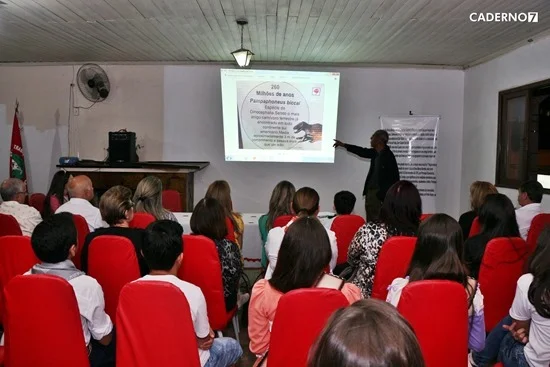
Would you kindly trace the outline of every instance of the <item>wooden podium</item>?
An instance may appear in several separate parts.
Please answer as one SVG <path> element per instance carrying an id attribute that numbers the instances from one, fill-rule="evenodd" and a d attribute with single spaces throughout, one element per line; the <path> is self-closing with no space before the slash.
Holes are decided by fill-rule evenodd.
<path id="1" fill-rule="evenodd" d="M 134 192 L 141 179 L 147 176 L 153 175 L 158 177 L 162 180 L 164 190 L 170 189 L 178 191 L 181 197 L 181 204 L 184 211 L 191 212 L 194 206 L 193 194 L 194 190 L 194 173 L 208 166 L 210 162 L 150 162 L 128 163 L 117 163 L 113 164 L 106 162 L 82 161 L 74 165 L 58 165 L 57 167 L 71 173 L 73 175 L 86 175 L 92 180 L 96 194 L 100 197 L 105 191 L 114 186 L 121 185 L 128 187 Z"/>

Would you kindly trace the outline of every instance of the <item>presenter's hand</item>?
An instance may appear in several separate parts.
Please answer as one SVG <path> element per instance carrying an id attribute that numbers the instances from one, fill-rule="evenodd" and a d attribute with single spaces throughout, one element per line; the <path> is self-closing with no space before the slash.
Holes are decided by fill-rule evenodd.
<path id="1" fill-rule="evenodd" d="M 333 147 L 335 148 L 342 147 L 346 146 L 344 145 L 346 144 L 336 139 L 334 139 L 334 142 Z"/>

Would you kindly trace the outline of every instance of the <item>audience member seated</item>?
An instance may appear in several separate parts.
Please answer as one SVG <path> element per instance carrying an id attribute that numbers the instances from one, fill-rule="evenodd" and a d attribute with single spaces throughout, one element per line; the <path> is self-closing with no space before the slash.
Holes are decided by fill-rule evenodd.
<path id="1" fill-rule="evenodd" d="M 163 188 L 161 180 L 155 176 L 147 176 L 141 180 L 138 184 L 134 194 L 133 200 L 135 204 L 135 208 L 136 212 L 143 212 L 148 213 L 154 216 L 156 220 L 169 219 L 169 220 L 178 221 L 174 215 L 174 214 L 164 208 L 162 204 L 162 194 Z"/>
<path id="2" fill-rule="evenodd" d="M 85 341 L 88 347 L 91 367 L 99 367 L 114 366 L 115 358 L 115 344 L 113 338 L 113 324 L 104 309 L 105 305 L 103 292 L 101 287 L 97 281 L 76 268 L 72 261 L 76 253 L 77 232 L 70 213 L 61 213 L 50 216 L 37 226 L 31 238 L 32 246 L 36 256 L 41 262 L 33 267 L 26 275 L 33 274 L 45 274 L 58 276 L 68 281 L 74 290 L 80 314 Z M 36 305 L 38 311 L 41 305 Z"/>
<path id="3" fill-rule="evenodd" d="M 94 198 L 94 190 L 90 178 L 84 175 L 80 175 L 69 179 L 67 185 L 67 189 L 70 199 L 69 201 L 61 205 L 55 212 L 56 213 L 67 212 L 80 215 L 85 218 L 85 219 L 88 224 L 90 232 L 105 226 L 101 218 L 100 210 L 89 202 Z"/>
<path id="4" fill-rule="evenodd" d="M 233 226 L 235 241 L 240 250 L 242 248 L 242 242 L 244 231 L 244 223 L 242 217 L 239 213 L 233 211 L 233 205 L 231 197 L 230 188 L 229 184 L 223 180 L 214 181 L 208 188 L 205 197 L 206 198 L 214 198 L 220 202 L 224 210 L 226 216 L 231 222 Z"/>
<path id="5" fill-rule="evenodd" d="M 541 203 L 543 198 L 544 190 L 543 186 L 538 182 L 534 180 L 523 182 L 518 191 L 518 203 L 521 207 L 516 210 L 516 217 L 521 237 L 525 240 L 527 239 L 527 235 L 533 218 L 537 215 L 541 213 Z"/>
<path id="6" fill-rule="evenodd" d="M 424 367 L 425 365 L 419 344 L 413 330 L 410 325 L 398 312 L 394 307 L 382 301 L 370 299 L 356 302 L 350 306 L 336 311 L 329 320 L 325 328 L 310 352 L 308 367 L 361 366 L 392 367 Z"/>
<path id="7" fill-rule="evenodd" d="M 57 171 L 52 178 L 52 180 L 44 202 L 44 208 L 42 214 L 42 216 L 44 219 L 54 214 L 59 207 L 63 204 L 68 201 L 68 197 L 67 184 L 71 176 L 70 173 L 63 171 Z"/>
<path id="8" fill-rule="evenodd" d="M 293 198 L 292 209 L 296 216 L 284 227 L 277 227 L 273 228 L 269 231 L 265 247 L 269 262 L 269 265 L 266 271 L 265 279 L 270 279 L 276 267 L 280 247 L 284 236 L 287 229 L 297 218 L 307 216 L 317 216 L 320 210 L 319 203 L 320 200 L 317 191 L 309 187 L 303 187 L 296 192 Z M 338 251 L 335 233 L 329 229 L 326 229 L 330 244 L 332 255 L 329 265 L 331 273 L 336 265 Z M 311 241 L 311 245 L 317 246 L 316 241 Z"/>
<path id="9" fill-rule="evenodd" d="M 317 218 L 309 216 L 296 219 L 288 226 L 281 243 L 277 264 L 271 278 L 259 280 L 253 287 L 249 311 L 249 325 L 248 329 L 250 340 L 250 350 L 260 357 L 269 350 L 271 322 L 273 322 L 279 300 L 283 294 L 296 289 L 315 287 L 322 278 L 327 277 L 339 280 L 335 277 L 323 273 L 331 260 L 331 245 L 325 229 Z M 361 298 L 361 292 L 355 285 L 347 283 L 339 286 L 343 294 L 351 304 Z M 295 195 L 300 195 L 300 189 Z"/>
<path id="10" fill-rule="evenodd" d="M 481 229 L 481 233 L 466 240 L 464 246 L 464 261 L 469 270 L 469 275 L 478 280 L 481 263 L 487 243 L 494 238 L 503 237 L 519 237 L 520 235 L 516 219 L 514 207 L 510 199 L 503 194 L 491 194 L 486 196 L 485 201 L 480 210 L 478 218 Z"/>
<path id="11" fill-rule="evenodd" d="M 466 268 L 461 258 L 463 251 L 463 244 L 462 229 L 456 220 L 445 214 L 435 214 L 420 225 L 416 247 L 410 263 L 406 278 L 398 278 L 393 281 L 389 289 L 387 301 L 396 306 L 399 302 L 403 288 L 410 282 L 425 280 L 446 280 L 455 281 L 463 285 L 468 296 L 469 334 L 469 349 L 478 351 L 483 349 L 485 341 L 485 328 L 483 308 L 483 298 L 476 280 L 468 277 Z"/>
<path id="12" fill-rule="evenodd" d="M 393 236 L 415 236 L 418 229 L 422 212 L 421 198 L 415 185 L 408 181 L 399 181 L 390 187 L 383 202 L 379 220 L 367 223 L 358 230 L 348 249 L 348 262 L 354 270 L 353 282 L 361 289 L 363 297 L 367 298 L 371 295 L 375 269 L 380 250 L 386 240 Z"/>
<path id="13" fill-rule="evenodd" d="M 262 241 L 264 245 L 267 239 L 268 232 L 273 228 L 274 222 L 277 217 L 292 214 L 292 207 L 291 209 L 292 202 L 295 192 L 295 188 L 293 184 L 288 181 L 281 181 L 274 187 L 269 203 L 269 208 L 268 213 L 261 216 L 259 220 L 259 225 Z"/>
<path id="14" fill-rule="evenodd" d="M 142 249 L 144 257 L 150 269 L 150 273 L 136 281 L 161 281 L 171 283 L 180 289 L 187 299 L 191 313 L 191 317 L 194 325 L 199 351 L 201 366 L 212 367 L 226 367 L 235 364 L 242 354 L 242 349 L 236 340 L 229 338 L 214 338 L 215 334 L 210 327 L 208 318 L 205 298 L 200 288 L 176 277 L 182 262 L 184 244 L 182 239 L 183 229 L 179 223 L 169 220 L 160 220 L 149 225 L 146 232 L 146 240 Z"/>
<path id="15" fill-rule="evenodd" d="M 5 214 L 13 216 L 17 221 L 21 229 L 23 235 L 27 236 L 31 236 L 35 228 L 42 220 L 40 213 L 34 208 L 24 203 L 27 195 L 27 188 L 24 182 L 15 178 L 11 178 L 3 181 L 0 187 L 0 195 L 3 201 L 0 205 L 0 214 Z"/>
<path id="16" fill-rule="evenodd" d="M 550 363 L 550 228 L 547 227 L 541 234 L 537 242 L 537 247 L 529 263 L 529 272 L 519 278 L 513 303 L 507 316 L 495 327 L 487 337 L 485 349 L 479 353 L 474 352 L 470 356 L 471 365 L 480 367 L 489 366 L 497 359 L 507 367 L 521 367 L 525 366 L 538 367 L 548 367 Z"/>
<path id="17" fill-rule="evenodd" d="M 470 185 L 470 202 L 471 210 L 462 214 L 459 219 L 459 223 L 463 231 L 463 238 L 467 239 L 469 236 L 472 224 L 474 220 L 479 214 L 480 209 L 484 202 L 487 195 L 492 194 L 498 193 L 497 188 L 492 184 L 488 182 L 482 181 L 476 181 Z"/>
<path id="18" fill-rule="evenodd" d="M 227 312 L 234 309 L 237 304 L 239 280 L 243 271 L 243 265 L 241 259 L 241 253 L 238 246 L 234 243 L 226 239 L 227 231 L 225 220 L 226 214 L 222 206 L 219 201 L 213 198 L 202 198 L 195 207 L 190 220 L 190 226 L 193 234 L 207 237 L 215 242 L 222 268 L 222 273 L 224 292 L 225 304 Z"/>
<path id="19" fill-rule="evenodd" d="M 330 229 L 335 218 L 339 215 L 348 215 L 352 214 L 356 202 L 356 198 L 354 194 L 349 191 L 341 191 L 336 193 L 334 197 L 333 204 L 333 208 L 336 214 L 329 219 L 323 223 L 326 227 Z"/>
<path id="20" fill-rule="evenodd" d="M 87 272 L 88 268 L 88 257 L 89 247 L 93 239 L 102 235 L 110 235 L 119 236 L 127 238 L 131 241 L 135 248 L 141 275 L 145 275 L 150 272 L 142 255 L 141 249 L 145 240 L 145 230 L 138 228 L 130 228 L 129 224 L 133 218 L 134 212 L 134 205 L 131 199 L 132 195 L 131 190 L 123 186 L 114 186 L 105 192 L 100 199 L 100 208 L 101 216 L 105 222 L 110 226 L 106 228 L 100 228 L 86 236 L 85 242 L 82 250 L 81 263 L 82 270 Z"/>

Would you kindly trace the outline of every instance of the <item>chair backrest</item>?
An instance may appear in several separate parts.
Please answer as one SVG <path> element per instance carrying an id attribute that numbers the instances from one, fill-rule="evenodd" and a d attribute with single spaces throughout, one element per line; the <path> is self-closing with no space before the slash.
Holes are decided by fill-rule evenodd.
<path id="1" fill-rule="evenodd" d="M 140 271 L 134 247 L 131 241 L 127 238 L 119 236 L 103 235 L 94 238 L 89 246 L 88 263 L 88 274 L 97 280 L 103 290 L 105 298 L 105 310 L 113 322 L 116 318 L 116 311 L 121 288 L 128 283 L 140 278 Z"/>
<path id="2" fill-rule="evenodd" d="M 80 367 L 89 366 L 88 353 L 84 339 L 79 311 L 74 291 L 71 285 L 61 277 L 46 275 L 31 275 L 25 276 L 19 275 L 10 281 L 5 289 L 6 306 L 5 365 L 12 367 L 26 367 L 69 366 Z"/>
<path id="3" fill-rule="evenodd" d="M 35 208 L 40 213 L 42 213 L 44 208 L 44 204 L 46 197 L 46 195 L 42 193 L 34 193 L 30 195 L 29 201 L 29 205 Z"/>
<path id="4" fill-rule="evenodd" d="M 338 251 L 337 264 L 341 264 L 347 262 L 347 255 L 349 246 L 359 228 L 365 224 L 365 220 L 361 216 L 355 215 L 339 215 L 332 221 L 331 229 L 336 235 Z"/>
<path id="5" fill-rule="evenodd" d="M 258 224 L 260 235 L 262 242 L 261 251 L 262 249 L 261 260 L 261 264 L 264 269 L 265 267 L 266 269 L 268 260 L 267 259 L 267 255 L 265 251 L 265 245 L 267 238 L 268 232 L 267 223 L 268 219 L 268 215 L 264 213 L 258 220 Z"/>
<path id="6" fill-rule="evenodd" d="M 23 236 L 4 236 L 0 238 L 0 324 L 3 319 L 4 309 L 3 294 L 2 290 L 8 283 L 11 279 L 26 272 L 34 265 L 39 262 L 35 255 L 31 245 L 31 241 L 29 237 Z"/>
<path id="7" fill-rule="evenodd" d="M 420 221 L 423 221 L 427 219 L 433 215 L 433 213 L 425 213 L 427 214 L 422 214 L 420 218 Z"/>
<path id="8" fill-rule="evenodd" d="M 375 269 L 372 292 L 371 297 L 385 301 L 387 296 L 389 286 L 395 278 L 401 277 L 405 277 L 415 248 L 417 239 L 414 237 L 394 236 L 386 240 L 380 250 Z"/>
<path id="9" fill-rule="evenodd" d="M 411 282 L 403 290 L 397 308 L 402 315 L 407 319 L 413 328 L 418 339 L 427 367 L 462 367 L 467 366 L 468 342 L 468 303 L 465 288 L 457 282 L 437 280 Z M 452 334 L 448 330 L 453 330 Z"/>
<path id="10" fill-rule="evenodd" d="M 89 227 L 87 223 L 85 218 L 81 215 L 73 214 L 72 216 L 77 232 L 77 248 L 76 255 L 73 260 L 75 266 L 79 269 L 81 269 L 81 255 L 82 251 L 86 238 L 89 233 Z"/>
<path id="11" fill-rule="evenodd" d="M 330 316 L 338 309 L 350 304 L 340 291 L 333 289 L 312 288 L 314 289 L 300 289 L 289 292 L 281 297 L 278 304 L 271 331 L 269 358 L 268 365 L 272 367 L 285 366 L 306 366 L 307 359 L 309 350 L 322 330 Z"/>
<path id="12" fill-rule="evenodd" d="M 295 216 L 291 215 L 284 215 L 276 218 L 275 218 L 274 222 L 273 227 L 283 227 L 287 225 L 290 220 Z"/>
<path id="13" fill-rule="evenodd" d="M 12 235 L 13 236 L 21 236 L 22 232 L 20 227 L 17 221 L 13 216 L 5 214 L 0 214 L 0 237 Z"/>
<path id="14" fill-rule="evenodd" d="M 135 212 L 132 221 L 128 225 L 132 228 L 137 228 L 146 229 L 148 225 L 152 223 L 156 220 L 154 216 L 148 213 L 142 212 Z"/>
<path id="15" fill-rule="evenodd" d="M 221 330 L 225 328 L 231 316 L 226 312 L 221 268 L 219 257 L 215 243 L 210 239 L 204 236 L 196 235 L 183 235 L 184 246 L 183 253 L 183 261 L 178 273 L 178 277 L 201 288 L 205 298 L 210 325 L 213 330 Z"/>
<path id="16" fill-rule="evenodd" d="M 182 211 L 181 197 L 179 192 L 175 190 L 163 190 L 162 193 L 162 203 L 164 208 L 172 212 L 182 212 L 183 210 Z"/>
<path id="17" fill-rule="evenodd" d="M 550 213 L 542 213 L 535 216 L 532 221 L 528 232 L 527 239 L 527 244 L 531 253 L 535 251 L 537 240 L 541 233 L 547 225 L 550 225 Z"/>
<path id="18" fill-rule="evenodd" d="M 119 305 L 117 311 L 117 337 L 116 366 L 123 367 L 173 366 L 190 367 L 200 367 L 197 341 L 188 301 L 182 291 L 175 286 L 167 282 L 155 281 L 137 281 L 124 286 L 120 294 Z"/>
<path id="19" fill-rule="evenodd" d="M 481 226 L 479 222 L 479 217 L 476 216 L 473 221 L 470 229 L 469 236 L 470 237 L 472 237 L 479 234 L 481 231 Z"/>
<path id="20" fill-rule="evenodd" d="M 487 244 L 483 257 L 479 273 L 479 279 L 480 289 L 484 297 L 484 310 L 486 330 L 489 331 L 503 318 L 507 315 L 514 299 L 516 289 L 517 281 L 522 274 L 525 261 L 529 254 L 529 249 L 525 241 L 521 238 L 495 238 Z"/>

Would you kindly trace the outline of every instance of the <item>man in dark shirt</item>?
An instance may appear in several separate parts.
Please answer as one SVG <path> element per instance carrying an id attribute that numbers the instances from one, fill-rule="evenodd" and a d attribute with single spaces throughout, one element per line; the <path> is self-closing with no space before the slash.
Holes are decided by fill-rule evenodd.
<path id="1" fill-rule="evenodd" d="M 371 137 L 371 148 L 365 148 L 354 145 L 344 143 L 335 139 L 334 147 L 344 147 L 346 150 L 363 158 L 370 158 L 371 162 L 367 177 L 364 186 L 363 193 L 367 217 L 367 221 L 373 221 L 378 220 L 382 203 L 388 190 L 395 182 L 399 181 L 399 172 L 396 160 L 394 155 L 387 144 L 389 138 L 388 133 L 384 130 L 377 130 Z"/>

